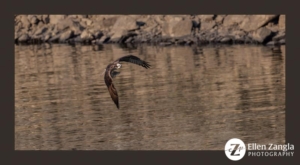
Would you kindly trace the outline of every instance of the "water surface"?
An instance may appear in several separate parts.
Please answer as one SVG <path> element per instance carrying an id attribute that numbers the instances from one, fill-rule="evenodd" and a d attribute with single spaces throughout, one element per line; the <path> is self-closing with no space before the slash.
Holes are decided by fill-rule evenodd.
<path id="1" fill-rule="evenodd" d="M 256 143 L 265 144 L 274 143 L 281 144 L 285 142 L 285 46 L 281 46 L 282 53 L 272 53 L 269 47 L 249 45 L 234 45 L 193 47 L 185 46 L 173 46 L 167 47 L 140 45 L 105 45 L 101 46 L 67 45 L 45 45 L 15 46 L 15 150 L 69 150 L 73 149 L 82 150 L 223 150 L 226 142 L 232 138 L 240 138 L 246 143 Z M 137 65 L 127 63 L 122 65 L 121 72 L 114 80 L 119 96 L 120 109 L 118 110 L 111 99 L 101 74 L 109 63 L 122 56 L 129 54 L 135 55 L 151 64 L 152 68 L 147 70 Z"/>

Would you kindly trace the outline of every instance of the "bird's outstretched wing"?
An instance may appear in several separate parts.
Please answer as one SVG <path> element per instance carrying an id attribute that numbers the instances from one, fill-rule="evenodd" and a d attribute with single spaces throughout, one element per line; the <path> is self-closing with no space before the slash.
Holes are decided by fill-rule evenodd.
<path id="1" fill-rule="evenodd" d="M 128 56 L 124 56 L 118 59 L 113 63 L 108 65 L 105 71 L 104 79 L 107 87 L 112 99 L 116 105 L 119 110 L 119 104 L 117 91 L 112 81 L 112 77 L 116 76 L 119 72 L 115 72 L 114 69 L 116 65 L 120 62 L 128 62 L 136 64 L 141 66 L 147 69 L 150 68 L 151 65 L 148 62 L 144 61 L 137 57 L 132 55 L 126 55 Z"/>
<path id="2" fill-rule="evenodd" d="M 151 65 L 147 62 L 142 60 L 139 58 L 135 56 L 131 55 L 126 55 L 128 56 L 124 56 L 116 60 L 115 63 L 122 62 L 122 61 L 127 62 L 133 63 L 141 66 L 147 69 L 150 68 Z"/>
<path id="3" fill-rule="evenodd" d="M 112 78 L 110 74 L 110 71 L 106 71 L 105 74 L 104 79 L 106 84 L 108 88 L 108 90 L 112 99 L 116 105 L 119 110 L 118 94 L 117 93 L 116 87 L 115 89 L 114 85 L 112 81 Z"/>

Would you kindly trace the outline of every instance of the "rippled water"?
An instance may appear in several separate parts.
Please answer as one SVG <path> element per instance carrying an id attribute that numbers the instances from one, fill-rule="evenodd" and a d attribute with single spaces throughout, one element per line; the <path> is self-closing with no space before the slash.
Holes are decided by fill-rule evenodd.
<path id="1" fill-rule="evenodd" d="M 46 45 L 15 46 L 15 150 L 22 150 L 177 150 L 223 150 L 226 142 L 232 138 L 240 138 L 246 143 L 258 143 L 263 144 L 276 143 L 280 144 L 285 142 L 285 46 L 281 46 L 282 53 L 273 53 L 268 47 L 248 45 L 234 45 L 193 47 L 175 46 L 166 47 L 154 46 L 115 45 L 93 46 Z M 147 70 L 139 66 L 127 63 L 122 66 L 121 73 L 113 80 L 119 95 L 120 109 L 118 110 L 111 99 L 101 74 L 109 63 L 126 54 L 133 54 L 150 63 L 153 67 Z"/>

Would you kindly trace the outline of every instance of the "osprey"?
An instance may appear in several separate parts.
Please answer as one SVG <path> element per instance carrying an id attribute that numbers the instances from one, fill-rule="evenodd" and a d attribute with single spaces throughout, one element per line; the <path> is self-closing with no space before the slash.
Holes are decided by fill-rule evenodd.
<path id="1" fill-rule="evenodd" d="M 107 66 L 105 71 L 104 80 L 105 82 L 109 92 L 112 99 L 116 105 L 119 110 L 119 108 L 118 95 L 113 83 L 112 80 L 119 72 L 116 72 L 116 70 L 121 68 L 122 64 L 121 66 L 120 62 L 128 62 L 136 64 L 141 66 L 147 69 L 151 66 L 148 62 L 144 61 L 137 57 L 132 55 L 128 55 L 120 58 L 115 61 Z"/>

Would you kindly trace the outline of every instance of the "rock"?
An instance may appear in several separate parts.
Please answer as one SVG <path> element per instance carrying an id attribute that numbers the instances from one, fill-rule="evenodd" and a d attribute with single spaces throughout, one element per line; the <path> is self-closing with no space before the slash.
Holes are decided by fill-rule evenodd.
<path id="1" fill-rule="evenodd" d="M 66 15 L 49 15 L 49 23 L 54 24 L 58 24 L 58 23 L 66 18 Z"/>
<path id="2" fill-rule="evenodd" d="M 141 35 L 137 35 L 134 39 L 135 42 L 142 42 L 140 43 L 147 42 L 149 40 L 150 36 L 146 31 L 145 33 L 141 33 Z"/>
<path id="3" fill-rule="evenodd" d="M 280 15 L 278 25 L 280 30 L 285 30 L 286 22 L 285 24 L 286 20 L 285 22 L 286 19 L 286 16 L 284 15 Z"/>
<path id="4" fill-rule="evenodd" d="M 101 20 L 94 18 L 95 19 L 91 21 L 93 21 L 93 25 L 90 28 L 90 30 L 97 30 L 110 31 L 111 28 L 115 22 L 117 18 L 118 17 L 112 17 L 114 18 L 110 18 L 103 20 Z"/>
<path id="5" fill-rule="evenodd" d="M 123 17 L 119 17 L 115 23 L 112 29 L 113 30 L 133 30 L 137 28 L 136 24 L 136 20 L 129 16 L 125 16 Z"/>
<path id="6" fill-rule="evenodd" d="M 173 20 L 177 21 L 181 21 L 187 19 L 188 19 L 190 18 L 186 16 L 188 15 L 165 15 L 164 14 L 163 19 L 166 23 L 166 20 L 168 22 Z"/>
<path id="7" fill-rule="evenodd" d="M 91 42 L 95 45 L 102 45 L 104 43 L 100 43 L 100 40 L 98 39 L 96 40 L 92 40 L 95 42 Z"/>
<path id="8" fill-rule="evenodd" d="M 194 43 L 194 41 L 193 37 L 189 36 L 187 36 L 183 38 L 182 38 L 184 42 L 185 40 L 185 45 L 189 45 L 193 43 Z M 171 41 L 172 41 L 172 40 L 171 39 Z"/>
<path id="9" fill-rule="evenodd" d="M 103 35 L 103 33 L 99 30 L 95 32 L 92 32 L 92 35 L 94 39 L 100 39 Z"/>
<path id="10" fill-rule="evenodd" d="M 285 44 L 285 39 L 282 39 L 278 42 L 281 44 Z"/>
<path id="11" fill-rule="evenodd" d="M 285 39 L 281 39 L 280 41 L 274 41 L 274 40 L 267 43 L 266 45 L 269 46 L 277 46 L 285 44 Z"/>
<path id="12" fill-rule="evenodd" d="M 138 35 L 134 32 L 128 32 L 127 34 L 122 36 L 120 40 L 117 42 L 124 43 L 125 43 L 128 38 L 132 38 Z"/>
<path id="13" fill-rule="evenodd" d="M 214 37 L 219 37 L 221 42 L 222 38 L 226 38 L 227 37 L 231 38 L 232 41 L 235 42 L 241 43 L 244 42 L 244 41 L 246 34 L 245 32 L 241 30 L 237 27 L 230 27 L 220 26 L 216 29 L 214 30 L 217 31 L 213 34 L 215 34 Z"/>
<path id="14" fill-rule="evenodd" d="M 260 43 L 264 43 L 267 39 L 269 37 L 272 35 L 272 31 L 269 29 L 265 27 L 261 27 L 263 28 L 260 28 L 253 32 L 250 37 L 254 40 L 259 42 Z"/>
<path id="15" fill-rule="evenodd" d="M 91 43 L 93 44 L 97 44 L 97 40 L 92 40 Z"/>
<path id="16" fill-rule="evenodd" d="M 273 42 L 285 44 L 285 15 L 128 15 L 124 16 L 118 15 L 16 15 L 14 19 L 15 21 L 15 31 L 14 35 L 15 41 L 24 41 L 35 40 L 69 42 L 87 42 L 100 43 L 115 42 L 122 43 L 145 42 L 162 43 L 161 45 L 172 43 L 187 45 L 199 42 L 203 43 L 212 42 L 219 42 L 223 43 L 234 42 L 255 42 L 271 44 L 273 43 L 268 41 L 273 37 Z"/>
<path id="17" fill-rule="evenodd" d="M 240 24 L 246 19 L 247 15 L 228 15 L 224 18 L 223 22 L 223 26 L 232 26 Z"/>
<path id="18" fill-rule="evenodd" d="M 265 27 L 269 29 L 273 32 L 275 33 L 279 31 L 279 27 L 278 26 L 273 24 L 274 23 L 268 23 L 267 27 L 266 25 Z"/>
<path id="19" fill-rule="evenodd" d="M 102 21 L 104 23 L 102 23 L 105 28 L 109 28 L 114 26 L 117 21 L 119 17 L 117 16 L 113 17 L 104 18 Z"/>
<path id="20" fill-rule="evenodd" d="M 208 36 L 211 37 L 207 39 L 210 43 L 215 42 L 216 38 L 217 37 L 212 36 Z"/>
<path id="21" fill-rule="evenodd" d="M 120 41 L 123 35 L 124 36 L 125 36 L 129 33 L 125 30 L 121 30 L 123 31 L 118 31 L 115 33 L 111 32 L 113 33 L 110 33 L 111 38 L 110 36 L 110 42 L 114 43 Z"/>
<path id="22" fill-rule="evenodd" d="M 51 33 L 48 33 L 46 34 L 40 38 L 42 39 L 40 40 L 47 41 L 52 37 Z"/>
<path id="23" fill-rule="evenodd" d="M 241 43 L 245 43 L 245 41 L 244 37 L 235 37 L 232 39 L 232 43 L 235 44 Z"/>
<path id="24" fill-rule="evenodd" d="M 234 38 L 234 42 L 240 42 L 240 43 L 244 42 L 244 37 L 245 39 L 246 33 L 243 31 L 239 30 L 235 30 L 230 33 Z"/>
<path id="25" fill-rule="evenodd" d="M 145 23 L 149 20 L 152 19 L 151 16 L 152 15 L 140 15 L 140 17 L 136 17 L 136 22 L 141 22 Z"/>
<path id="26" fill-rule="evenodd" d="M 53 32 L 51 34 L 52 37 L 48 40 L 51 42 L 59 42 L 57 41 L 61 42 L 65 42 L 65 41 L 73 36 L 74 36 L 74 32 L 72 30 L 68 29 L 68 30 L 58 32 L 57 34 Z"/>
<path id="27" fill-rule="evenodd" d="M 163 25 L 164 23 L 164 15 L 151 15 L 151 20 L 152 18 L 154 22 L 160 25 Z"/>
<path id="28" fill-rule="evenodd" d="M 283 31 L 279 31 L 272 39 L 274 41 L 278 41 L 285 38 L 285 31 L 281 30 Z"/>
<path id="29" fill-rule="evenodd" d="M 190 40 L 189 40 L 184 44 L 187 45 L 192 45 L 194 42 Z"/>
<path id="30" fill-rule="evenodd" d="M 247 35 L 245 36 L 244 37 L 244 42 L 247 43 L 253 43 L 253 41 L 251 37 Z"/>
<path id="31" fill-rule="evenodd" d="M 42 25 L 44 25 L 42 21 L 39 21 L 38 24 L 34 24 L 35 27 L 36 25 L 36 28 L 40 28 L 44 26 Z"/>
<path id="32" fill-rule="evenodd" d="M 98 41 L 97 39 L 97 43 L 102 44 L 102 43 L 106 43 L 110 40 L 110 36 L 102 36 Z"/>
<path id="33" fill-rule="evenodd" d="M 220 26 L 216 31 L 218 35 L 223 37 L 229 35 L 230 33 L 229 28 L 228 27 Z"/>
<path id="34" fill-rule="evenodd" d="M 216 19 L 215 17 L 215 22 L 218 24 L 222 24 L 224 19 L 226 16 L 227 15 L 217 15 Z"/>
<path id="35" fill-rule="evenodd" d="M 261 27 L 266 24 L 270 21 L 277 17 L 279 15 L 247 15 L 240 25 L 239 27 L 245 31 L 247 32 L 255 30 Z"/>
<path id="36" fill-rule="evenodd" d="M 44 26 L 40 28 L 39 28 L 35 31 L 34 35 L 40 35 L 44 33 L 48 30 L 48 27 Z"/>
<path id="37" fill-rule="evenodd" d="M 88 26 L 90 26 L 93 22 L 93 21 L 87 18 L 82 18 L 81 21 L 82 21 Z"/>
<path id="38" fill-rule="evenodd" d="M 119 17 L 112 28 L 111 31 L 113 34 L 111 38 L 111 40 L 117 40 L 123 36 L 128 34 L 127 33 L 127 32 L 133 30 L 137 29 L 136 22 L 136 20 L 129 16 L 122 16 L 124 17 Z"/>
<path id="39" fill-rule="evenodd" d="M 215 21 L 205 22 L 207 21 L 202 22 L 201 20 L 200 31 L 204 31 L 212 29 L 216 24 Z"/>
<path id="40" fill-rule="evenodd" d="M 172 28 L 172 30 L 173 34 L 174 32 L 173 37 L 179 37 L 189 35 L 191 32 L 190 31 L 192 27 L 192 24 L 191 20 L 187 19 L 186 19 L 182 21 L 181 21 Z"/>
<path id="41" fill-rule="evenodd" d="M 50 39 L 49 41 L 52 42 L 57 42 L 57 41 L 61 42 L 65 42 L 74 35 L 74 32 L 70 30 L 65 30 L 67 31 L 61 32 L 55 35 L 51 38 Z"/>
<path id="42" fill-rule="evenodd" d="M 39 22 L 38 18 L 34 15 L 28 15 L 27 18 L 31 24 L 37 24 Z"/>
<path id="43" fill-rule="evenodd" d="M 27 30 L 23 29 L 19 31 L 15 31 L 14 35 L 15 34 L 15 37 L 14 37 L 15 40 L 18 40 L 20 36 L 21 37 L 22 35 L 27 34 L 27 35 L 30 36 L 27 34 Z M 30 38 L 30 37 L 29 37 Z"/>
<path id="44" fill-rule="evenodd" d="M 95 22 L 100 21 L 102 21 L 106 19 L 115 18 L 121 17 L 121 15 L 88 15 L 88 17 L 86 18 L 88 18 Z"/>
<path id="45" fill-rule="evenodd" d="M 80 23 L 76 21 L 71 18 L 66 18 L 68 19 L 58 21 L 57 26 L 56 24 L 57 29 L 59 32 L 68 29 L 72 30 L 74 33 L 74 35 L 80 35 L 84 29 L 83 25 L 82 27 Z"/>
<path id="46" fill-rule="evenodd" d="M 41 40 L 42 38 L 42 36 L 40 36 L 32 35 L 31 38 L 31 40 Z"/>
<path id="47" fill-rule="evenodd" d="M 26 28 L 24 29 L 29 29 L 31 26 L 31 24 L 28 19 L 26 15 L 22 15 L 20 20 L 22 24 L 22 27 Z"/>
<path id="48" fill-rule="evenodd" d="M 59 40 L 61 42 L 67 42 L 65 41 L 74 35 L 74 32 L 70 30 L 68 30 L 64 32 L 60 35 Z"/>
<path id="49" fill-rule="evenodd" d="M 142 19 L 138 19 L 139 23 L 140 22 L 146 23 L 142 26 L 139 26 L 139 28 L 140 28 L 144 31 L 148 32 L 152 32 L 154 28 L 158 28 L 159 24 L 159 22 L 158 24 L 152 16 L 150 16 Z"/>
<path id="50" fill-rule="evenodd" d="M 224 18 L 223 25 L 226 26 L 231 26 L 238 25 L 240 29 L 241 29 L 247 32 L 256 30 L 257 29 L 268 23 L 268 22 L 277 17 L 277 15 L 228 15 Z"/>
<path id="51" fill-rule="evenodd" d="M 55 35 L 51 34 L 52 37 L 48 40 L 51 42 L 57 42 L 59 39 L 61 35 L 61 33 Z"/>
<path id="52" fill-rule="evenodd" d="M 183 40 L 178 40 L 180 41 L 175 42 L 180 45 L 183 45 L 187 42 Z"/>
<path id="53" fill-rule="evenodd" d="M 139 28 L 145 25 L 146 23 L 142 21 L 136 21 L 136 26 L 140 27 Z"/>
<path id="54" fill-rule="evenodd" d="M 168 46 L 172 45 L 172 42 L 162 42 L 158 44 L 161 46 Z"/>
<path id="55" fill-rule="evenodd" d="M 188 35 L 192 34 L 191 33 L 192 25 L 192 21 L 190 19 L 186 19 L 182 20 L 182 18 L 178 17 L 174 17 L 172 18 L 171 18 L 163 24 L 162 31 L 162 36 L 165 37 L 180 37 Z"/>
<path id="56" fill-rule="evenodd" d="M 269 42 L 265 45 L 270 46 L 275 45 L 276 42 L 275 41 L 271 41 Z"/>
<path id="57" fill-rule="evenodd" d="M 25 42 L 29 41 L 30 38 L 28 34 L 24 34 L 20 35 L 20 37 L 18 39 L 19 42 Z"/>
<path id="58" fill-rule="evenodd" d="M 200 18 L 201 22 L 209 22 L 213 20 L 215 16 L 216 15 L 197 15 L 198 18 Z"/>
<path id="59" fill-rule="evenodd" d="M 83 31 L 80 36 L 82 40 L 87 41 L 89 41 L 93 39 L 93 37 L 91 33 L 90 33 L 87 29 Z"/>
<path id="60" fill-rule="evenodd" d="M 47 24 L 46 27 L 48 27 L 48 32 L 50 32 L 54 34 L 57 34 L 58 33 L 56 25 L 51 24 Z"/>
<path id="61" fill-rule="evenodd" d="M 22 31 L 20 30 L 24 28 L 21 26 L 23 26 L 21 21 L 17 21 L 19 22 L 15 23 L 15 32 Z"/>
<path id="62" fill-rule="evenodd" d="M 142 34 L 146 34 L 153 35 L 156 33 L 161 32 L 161 26 L 160 28 L 158 24 L 152 25 L 151 26 L 147 24 L 146 25 L 142 30 L 141 29 Z"/>
<path id="63" fill-rule="evenodd" d="M 50 21 L 49 15 L 42 15 L 42 21 L 45 23 L 43 24 L 48 24 Z"/>
<path id="64" fill-rule="evenodd" d="M 141 15 L 133 14 L 131 15 L 126 15 L 130 17 L 131 17 L 137 21 L 138 20 L 144 19 L 145 18 L 149 16 L 145 15 Z"/>
<path id="65" fill-rule="evenodd" d="M 69 41 L 76 42 L 78 43 L 83 42 L 83 41 L 80 36 L 76 36 L 76 37 L 69 39 Z"/>
<path id="66" fill-rule="evenodd" d="M 88 15 L 77 15 L 76 14 L 77 18 L 83 19 L 81 18 L 88 18 Z"/>
<path id="67" fill-rule="evenodd" d="M 232 41 L 231 38 L 227 37 L 225 37 L 221 39 L 220 42 L 223 43 L 228 43 Z"/>
<path id="68" fill-rule="evenodd" d="M 78 15 L 68 15 L 67 18 L 78 19 L 79 18 Z M 80 19 L 82 18 L 84 17 L 80 17 Z"/>
<path id="69" fill-rule="evenodd" d="M 233 30 L 229 33 L 232 34 L 234 36 L 244 36 L 247 34 L 243 31 L 238 29 L 231 29 Z"/>
<path id="70" fill-rule="evenodd" d="M 134 41 L 134 38 L 132 37 L 127 38 L 124 42 L 125 43 L 130 43 Z"/>
<path id="71" fill-rule="evenodd" d="M 15 19 L 14 17 L 15 23 L 16 23 L 20 21 L 22 17 L 22 15 L 15 15 Z"/>
<path id="72" fill-rule="evenodd" d="M 74 22 L 73 21 L 72 19 L 68 18 L 66 19 L 61 19 L 57 21 L 56 27 L 58 31 L 62 31 L 67 29 L 68 28 L 72 27 Z"/>
<path id="73" fill-rule="evenodd" d="M 39 21 L 40 23 L 42 20 L 42 16 L 44 15 L 35 15 Z"/>
<path id="74" fill-rule="evenodd" d="M 20 36 L 21 34 L 20 33 L 15 31 L 14 36 L 14 40 L 17 40 Z"/>

